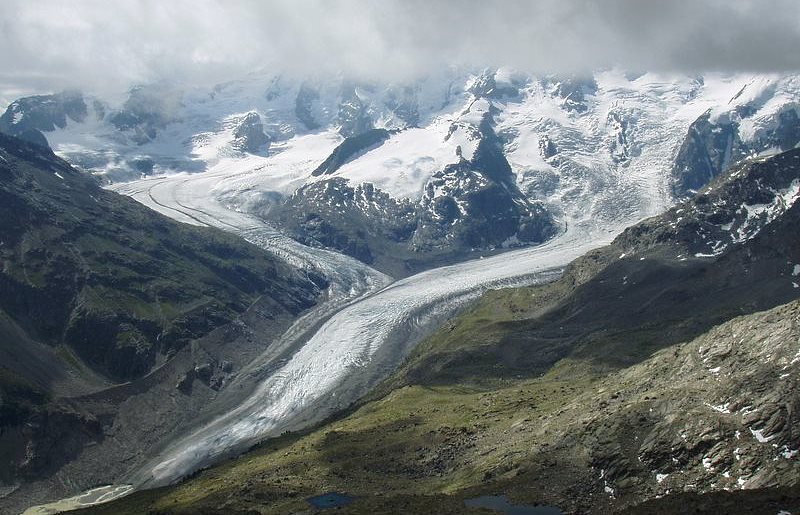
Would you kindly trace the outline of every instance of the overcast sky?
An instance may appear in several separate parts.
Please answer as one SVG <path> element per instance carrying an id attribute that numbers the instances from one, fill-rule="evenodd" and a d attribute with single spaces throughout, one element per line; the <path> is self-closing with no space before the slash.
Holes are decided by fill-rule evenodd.
<path id="1" fill-rule="evenodd" d="M 265 67 L 300 73 L 335 70 L 368 78 L 407 79 L 450 64 L 485 66 L 507 65 L 534 72 L 582 71 L 617 66 L 631 70 L 686 71 L 787 71 L 800 69 L 800 0 L 289 0 L 2 0 L 0 15 L 0 106 L 23 93 L 57 91 L 71 86 L 98 92 L 123 90 L 132 84 L 166 79 L 194 83 L 213 83 Z"/>

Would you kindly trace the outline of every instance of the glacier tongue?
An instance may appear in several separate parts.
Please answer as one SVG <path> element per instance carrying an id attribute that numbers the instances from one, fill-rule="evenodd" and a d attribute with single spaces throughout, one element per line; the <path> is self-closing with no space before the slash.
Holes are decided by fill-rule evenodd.
<path id="1" fill-rule="evenodd" d="M 249 398 L 209 424 L 174 441 L 162 452 L 126 480 L 140 486 L 154 486 L 169 483 L 223 456 L 243 450 L 261 438 L 312 424 L 355 401 L 391 371 L 422 336 L 469 300 L 475 298 L 487 288 L 527 284 L 557 277 L 562 266 L 591 248 L 607 242 L 622 228 L 574 224 L 561 236 L 544 245 L 428 271 L 392 283 L 388 277 L 351 258 L 332 252 L 300 245 L 254 217 L 226 209 L 214 196 L 215 179 L 200 174 L 153 178 L 112 187 L 173 218 L 234 232 L 299 267 L 320 271 L 331 280 L 330 299 L 299 320 L 282 339 L 240 374 L 260 382 Z M 287 350 L 294 353 L 284 365 L 276 368 L 274 358 Z M 327 320 L 317 330 L 317 319 Z"/>
<path id="2" fill-rule="evenodd" d="M 333 272 L 340 301 L 315 313 L 315 317 L 333 315 L 305 341 L 288 342 L 294 337 L 303 338 L 307 333 L 294 327 L 279 345 L 303 344 L 277 371 L 261 362 L 254 363 L 246 373 L 260 376 L 260 384 L 248 399 L 207 425 L 175 441 L 162 453 L 128 479 L 131 483 L 148 487 L 167 484 L 222 457 L 245 449 L 260 439 L 318 422 L 357 399 L 393 370 L 417 341 L 461 306 L 488 288 L 527 284 L 556 278 L 566 263 L 594 247 L 608 242 L 622 227 L 607 228 L 573 225 L 566 233 L 544 245 L 432 270 L 395 282 L 376 292 L 377 288 L 387 283 L 386 278 L 358 262 L 330 252 L 309 249 L 275 233 L 246 216 L 230 212 L 199 194 L 191 199 L 199 204 L 195 208 L 186 197 L 181 200 L 163 193 L 188 178 L 153 180 L 160 190 L 157 207 L 184 213 L 213 225 L 232 230 L 237 224 L 245 237 L 300 264 L 318 267 L 326 274 Z M 305 317 L 299 323 L 302 329 L 311 322 Z M 152 202 L 154 197 L 139 195 L 140 199 Z M 120 191 L 129 191 L 130 185 L 118 187 Z M 269 348 L 265 355 L 273 355 L 275 351 Z"/>

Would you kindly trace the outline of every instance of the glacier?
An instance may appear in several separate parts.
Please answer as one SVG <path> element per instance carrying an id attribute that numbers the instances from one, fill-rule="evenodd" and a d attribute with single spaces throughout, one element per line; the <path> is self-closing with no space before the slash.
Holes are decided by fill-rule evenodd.
<path id="1" fill-rule="evenodd" d="M 324 274 L 332 284 L 324 301 L 300 318 L 278 342 L 238 375 L 257 385 L 243 401 L 226 407 L 214 419 L 173 440 L 119 481 L 141 488 L 166 485 L 225 456 L 237 454 L 263 438 L 313 425 L 351 404 L 393 371 L 416 343 L 486 289 L 531 284 L 555 279 L 572 259 L 609 242 L 627 226 L 665 210 L 673 201 L 669 172 L 689 126 L 708 110 L 715 121 L 737 116 L 737 108 L 756 99 L 760 110 L 741 124 L 743 137 L 755 137 L 796 94 L 794 78 L 710 74 L 701 78 L 648 73 L 635 76 L 616 70 L 597 72 L 586 85 L 560 94 L 565 82 L 501 69 L 487 73 L 452 70 L 414 85 L 415 120 L 385 106 L 396 86 L 354 87 L 350 102 L 361 103 L 376 127 L 399 129 L 384 143 L 357 156 L 334 173 L 354 184 L 370 183 L 396 198 L 417 199 L 436 170 L 474 151 L 471 130 L 479 114 L 493 109 L 496 129 L 520 190 L 558 213 L 560 234 L 546 243 L 481 258 L 477 249 L 474 259 L 396 280 L 350 257 L 329 250 L 301 245 L 252 213 L 253 207 L 272 195 L 285 196 L 318 179 L 310 174 L 343 139 L 337 113 L 340 83 L 319 81 L 309 109 L 320 125 L 310 129 L 296 116 L 296 99 L 305 82 L 260 74 L 221 85 L 212 91 L 185 91 L 179 111 L 153 140 L 135 146 L 98 116 L 45 134 L 55 151 L 74 163 L 93 156 L 94 172 L 109 180 L 109 187 L 183 223 L 216 227 L 237 234 L 295 266 Z M 254 110 L 263 119 L 272 143 L 264 152 L 242 153 L 231 149 L 235 120 Z M 153 174 L 139 178 L 123 170 L 126 160 L 143 155 L 155 162 Z"/>

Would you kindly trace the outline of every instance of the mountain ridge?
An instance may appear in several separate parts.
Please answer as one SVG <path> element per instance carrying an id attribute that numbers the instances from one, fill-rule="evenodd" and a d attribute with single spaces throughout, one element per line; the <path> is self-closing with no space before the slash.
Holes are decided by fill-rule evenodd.
<path id="1" fill-rule="evenodd" d="M 315 304 L 328 283 L 314 272 L 295 270 L 266 251 L 216 229 L 185 226 L 159 215 L 129 198 L 101 189 L 96 180 L 54 155 L 48 148 L 0 133 L 0 266 L 0 424 L 3 436 L 0 446 L 0 482 L 4 491 L 0 504 L 25 502 L 18 495 L 52 495 L 105 470 L 120 469 L 175 427 L 192 419 L 260 350 L 251 333 L 257 329 L 265 339 L 277 337 L 303 312 Z M 160 417 L 176 417 L 167 424 Z"/>

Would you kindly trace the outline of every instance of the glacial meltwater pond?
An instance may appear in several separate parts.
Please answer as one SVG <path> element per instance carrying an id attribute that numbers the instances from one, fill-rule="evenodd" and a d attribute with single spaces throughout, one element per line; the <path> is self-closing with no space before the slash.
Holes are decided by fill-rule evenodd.
<path id="1" fill-rule="evenodd" d="M 483 496 L 465 500 L 466 507 L 485 508 L 490 509 L 505 515 L 563 515 L 563 513 L 559 508 L 547 506 L 539 506 L 517 505 L 511 503 L 505 494 L 497 496 Z"/>
<path id="2" fill-rule="evenodd" d="M 317 509 L 321 509 L 336 508 L 350 504 L 355 500 L 355 497 L 340 493 L 334 492 L 328 493 L 313 497 L 307 499 L 307 502 Z"/>

